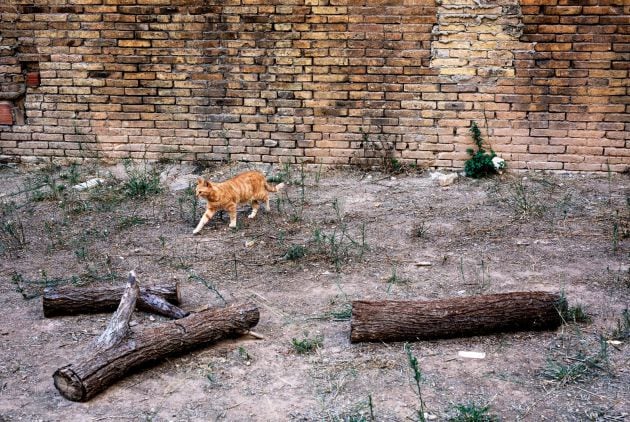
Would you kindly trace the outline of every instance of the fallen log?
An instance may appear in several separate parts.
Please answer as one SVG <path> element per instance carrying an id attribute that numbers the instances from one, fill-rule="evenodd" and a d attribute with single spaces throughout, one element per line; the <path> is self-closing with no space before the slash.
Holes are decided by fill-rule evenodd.
<path id="1" fill-rule="evenodd" d="M 562 322 L 561 313 L 567 304 L 559 295 L 542 292 L 514 292 L 510 293 L 485 295 L 430 301 L 395 301 L 391 300 L 371 301 L 352 301 L 351 342 L 409 341 L 470 336 L 524 330 L 541 330 L 557 328 Z"/>
<path id="2" fill-rule="evenodd" d="M 82 402 L 88 400 L 131 371 L 141 366 L 158 361 L 167 356 L 181 353 L 226 338 L 244 334 L 259 321 L 259 312 L 256 306 L 252 304 L 234 305 L 224 308 L 206 310 L 178 320 L 142 327 L 130 328 L 128 323 L 134 309 L 138 290 L 135 278 L 130 275 L 126 290 L 121 300 L 119 307 L 103 334 L 87 348 L 85 352 L 74 362 L 60 368 L 53 374 L 54 383 L 59 392 L 69 400 Z"/>
<path id="3" fill-rule="evenodd" d="M 116 309 L 125 290 L 125 286 L 104 286 L 85 288 L 65 286 L 45 288 L 42 303 L 45 318 L 49 317 L 90 313 L 108 312 Z M 152 285 L 140 288 L 139 295 L 137 302 L 138 309 L 177 319 L 186 317 L 189 313 L 174 305 L 180 304 L 180 297 L 179 282 Z"/>

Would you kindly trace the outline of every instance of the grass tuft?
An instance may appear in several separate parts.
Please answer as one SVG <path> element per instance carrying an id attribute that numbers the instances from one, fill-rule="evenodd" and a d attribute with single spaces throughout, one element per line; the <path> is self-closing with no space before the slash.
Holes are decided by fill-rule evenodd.
<path id="1" fill-rule="evenodd" d="M 300 259 L 306 256 L 307 250 L 306 246 L 301 245 L 297 244 L 299 245 L 292 245 L 289 249 L 284 256 L 284 258 L 288 260 L 295 261 Z"/>
<path id="2" fill-rule="evenodd" d="M 149 168 L 146 162 L 141 166 L 136 166 L 128 160 L 124 162 L 124 165 L 129 179 L 123 183 L 123 191 L 127 197 L 139 199 L 143 199 L 153 195 L 159 194 L 162 190 L 160 185 L 159 174 L 155 169 Z"/>
<path id="3" fill-rule="evenodd" d="M 300 339 L 292 338 L 292 346 L 294 351 L 299 354 L 307 354 L 312 353 L 318 349 L 323 347 L 323 336 L 317 336 L 313 338 L 309 338 L 306 332 L 304 338 Z"/>
<path id="4" fill-rule="evenodd" d="M 449 422 L 496 422 L 500 420 L 497 416 L 489 414 L 489 405 L 478 405 L 473 402 L 465 404 L 458 404 L 454 406 L 455 415 L 448 419 Z"/>

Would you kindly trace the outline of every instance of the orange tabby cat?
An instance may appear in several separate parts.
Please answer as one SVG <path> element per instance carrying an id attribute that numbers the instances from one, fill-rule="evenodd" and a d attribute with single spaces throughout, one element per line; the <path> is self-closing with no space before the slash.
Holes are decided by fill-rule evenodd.
<path id="1" fill-rule="evenodd" d="M 252 210 L 248 218 L 255 218 L 259 208 L 259 202 L 264 201 L 266 206 L 266 210 L 270 211 L 269 198 L 268 192 L 277 192 L 284 187 L 283 183 L 273 186 L 267 183 L 265 177 L 261 172 L 255 171 L 249 171 L 240 174 L 226 181 L 219 183 L 212 183 L 201 178 L 197 180 L 196 195 L 207 200 L 207 208 L 196 228 L 194 229 L 193 234 L 197 234 L 213 216 L 219 210 L 225 210 L 229 212 L 230 220 L 229 227 L 236 228 L 237 210 L 238 204 L 247 202 L 251 202 Z"/>

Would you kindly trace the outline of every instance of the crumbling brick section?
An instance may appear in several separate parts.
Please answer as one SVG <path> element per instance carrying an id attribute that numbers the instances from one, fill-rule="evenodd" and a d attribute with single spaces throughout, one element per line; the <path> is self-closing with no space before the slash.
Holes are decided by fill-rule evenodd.
<path id="1" fill-rule="evenodd" d="M 471 141 L 468 129 L 474 119 L 484 131 L 485 138 L 512 168 L 567 170 L 623 171 L 630 163 L 628 67 L 630 60 L 630 7 L 625 0 L 75 0 L 6 0 L 0 7 L 0 99 L 11 111 L 0 124 L 0 158 L 28 160 L 43 159 L 63 160 L 136 158 L 188 160 L 241 160 L 254 162 L 347 165 L 380 165 L 391 158 L 424 167 L 462 168 Z M 34 74 L 39 75 L 39 85 L 25 83 Z"/>

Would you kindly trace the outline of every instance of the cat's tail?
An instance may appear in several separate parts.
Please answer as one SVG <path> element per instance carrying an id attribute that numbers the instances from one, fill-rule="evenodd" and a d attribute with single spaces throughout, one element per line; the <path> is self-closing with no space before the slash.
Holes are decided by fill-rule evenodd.
<path id="1" fill-rule="evenodd" d="M 267 182 L 265 182 L 265 187 L 268 192 L 277 192 L 283 189 L 284 189 L 285 185 L 284 183 L 280 183 L 276 185 L 271 185 Z"/>

